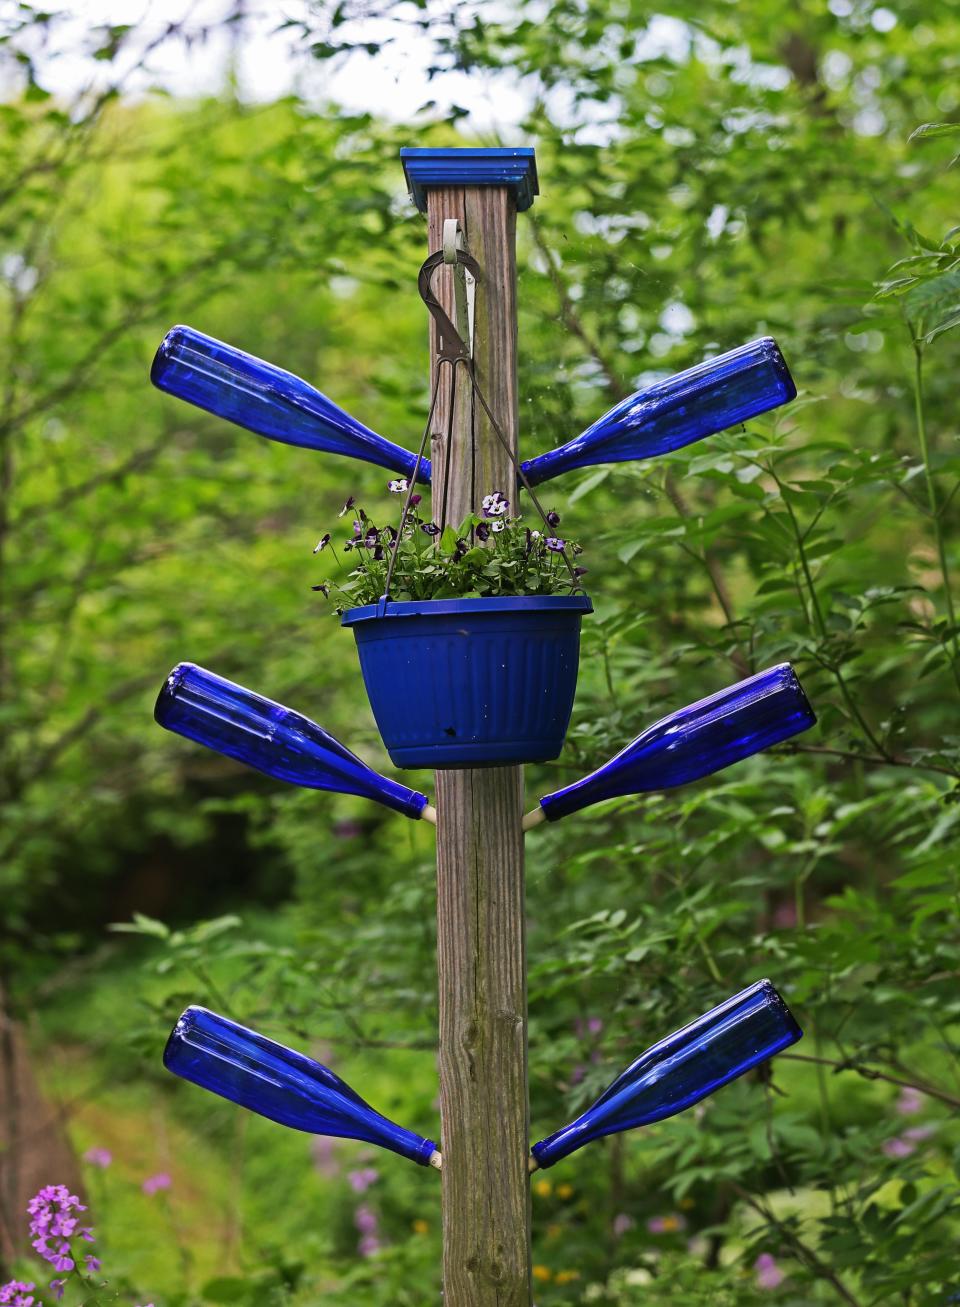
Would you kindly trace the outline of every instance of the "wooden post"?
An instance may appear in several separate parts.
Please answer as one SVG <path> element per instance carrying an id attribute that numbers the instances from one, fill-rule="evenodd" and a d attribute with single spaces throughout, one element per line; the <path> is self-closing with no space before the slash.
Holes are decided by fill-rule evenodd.
<path id="1" fill-rule="evenodd" d="M 439 1033 L 443 1227 L 444 1307 L 528 1307 L 531 1301 L 528 1083 L 522 768 L 509 766 L 436 773 Z M 427 215 L 429 251 L 441 249 L 444 219 L 459 218 L 468 250 L 481 266 L 474 311 L 474 357 L 479 382 L 502 430 L 516 449 L 518 418 L 516 363 L 517 337 L 515 235 L 517 208 L 530 205 L 537 185 L 532 150 L 404 150 L 404 166 L 416 200 Z M 516 477 L 511 461 L 472 398 L 461 370 L 450 450 L 433 440 L 433 483 L 439 493 L 449 459 L 448 521 L 456 523 L 494 489 L 515 501 Z M 442 270 L 433 283 L 446 311 L 454 317 L 452 273 Z M 450 390 L 440 395 L 434 431 L 444 432 Z M 436 333 L 431 325 L 432 379 L 435 372 Z"/>

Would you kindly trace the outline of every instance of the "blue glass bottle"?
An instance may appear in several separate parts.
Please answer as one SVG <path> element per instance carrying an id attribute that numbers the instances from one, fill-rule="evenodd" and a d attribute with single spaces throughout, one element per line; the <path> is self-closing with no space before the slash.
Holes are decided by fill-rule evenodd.
<path id="1" fill-rule="evenodd" d="M 776 342 L 767 336 L 695 366 L 633 394 L 615 406 L 579 436 L 560 447 L 521 464 L 530 484 L 542 482 L 574 469 L 600 464 L 647 458 L 669 452 L 741 423 L 795 398 L 796 387 Z"/>
<path id="2" fill-rule="evenodd" d="M 191 1006 L 181 1015 L 168 1040 L 163 1057 L 164 1066 L 174 1074 L 280 1124 L 309 1133 L 355 1139 L 386 1148 L 421 1165 L 440 1165 L 435 1143 L 400 1126 L 381 1115 L 327 1067 L 201 1006 Z"/>
<path id="3" fill-rule="evenodd" d="M 602 767 L 580 780 L 540 799 L 540 809 L 544 818 L 555 820 L 612 797 L 671 788 L 705 777 L 810 728 L 817 720 L 791 665 L 784 662 L 665 717 L 649 727 Z M 527 827 L 536 823 L 533 813 L 524 821 Z"/>
<path id="4" fill-rule="evenodd" d="M 532 1154 L 540 1168 L 546 1168 L 594 1139 L 660 1121 L 688 1108 L 802 1038 L 800 1028 L 771 982 L 764 978 L 643 1052 L 579 1118 L 533 1146 Z"/>
<path id="5" fill-rule="evenodd" d="M 155 706 L 155 719 L 161 726 L 274 777 L 304 787 L 356 795 L 372 800 L 412 818 L 433 820 L 433 811 L 424 795 L 377 773 L 321 727 L 304 716 L 194 664 L 181 662 L 170 672 Z"/>
<path id="6" fill-rule="evenodd" d="M 158 388 L 265 437 L 283 443 L 356 458 L 412 477 L 416 455 L 374 433 L 313 386 L 291 373 L 184 325 L 172 328 L 163 339 L 153 362 L 150 379 Z M 419 481 L 430 482 L 429 460 L 421 462 Z"/>

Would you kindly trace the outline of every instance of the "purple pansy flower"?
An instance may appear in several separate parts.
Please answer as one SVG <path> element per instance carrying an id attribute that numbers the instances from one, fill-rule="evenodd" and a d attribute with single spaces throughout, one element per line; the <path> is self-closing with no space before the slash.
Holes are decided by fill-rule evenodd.
<path id="1" fill-rule="evenodd" d="M 318 542 L 313 551 L 314 554 L 321 552 L 329 545 L 331 537 L 329 533 L 325 533 Z"/>
<path id="2" fill-rule="evenodd" d="M 430 536 L 435 536 L 440 534 L 440 528 L 433 522 L 421 524 L 421 530 Z"/>
<path id="3" fill-rule="evenodd" d="M 342 517 L 353 508 L 356 502 L 355 497 L 351 496 L 346 500 L 337 517 Z"/>
<path id="4" fill-rule="evenodd" d="M 395 493 L 403 493 L 407 491 L 409 487 L 409 483 L 407 478 L 400 478 L 389 481 L 387 487 L 390 492 Z"/>
<path id="5" fill-rule="evenodd" d="M 548 537 L 545 542 L 547 549 L 556 552 L 562 552 L 566 546 L 566 541 L 561 538 L 555 537 Z"/>
<path id="6" fill-rule="evenodd" d="M 509 501 L 504 497 L 500 491 L 496 491 L 491 494 L 484 497 L 482 501 L 482 507 L 484 515 L 488 517 L 495 517 L 504 515 L 509 507 Z"/>

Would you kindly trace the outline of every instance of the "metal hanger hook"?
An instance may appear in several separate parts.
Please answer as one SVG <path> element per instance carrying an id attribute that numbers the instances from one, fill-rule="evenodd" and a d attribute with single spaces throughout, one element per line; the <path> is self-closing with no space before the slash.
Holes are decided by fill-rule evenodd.
<path id="1" fill-rule="evenodd" d="M 455 244 L 449 261 L 445 249 L 432 253 L 421 266 L 418 278 L 418 291 L 424 303 L 437 325 L 439 333 L 439 346 L 438 357 L 452 361 L 456 359 L 470 360 L 471 355 L 470 348 L 444 310 L 432 289 L 432 277 L 437 268 L 448 262 L 454 264 L 455 277 L 462 266 L 477 283 L 481 280 L 480 267 L 476 260 L 463 249 L 457 249 Z"/>

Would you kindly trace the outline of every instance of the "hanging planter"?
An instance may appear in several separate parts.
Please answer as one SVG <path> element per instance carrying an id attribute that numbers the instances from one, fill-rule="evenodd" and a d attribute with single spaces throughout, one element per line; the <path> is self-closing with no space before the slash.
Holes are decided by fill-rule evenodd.
<path id="1" fill-rule="evenodd" d="M 568 542 L 558 535 L 559 514 L 543 510 L 478 385 L 467 346 L 433 295 L 429 280 L 443 257 L 433 254 L 422 267 L 419 282 L 422 298 L 437 322 L 442 342 L 429 412 L 410 477 L 390 482 L 388 489 L 405 496 L 398 527 L 377 528 L 350 497 L 339 514 L 352 513 L 353 535 L 341 547 L 359 560 L 347 576 L 335 574 L 314 588 L 337 603 L 343 625 L 353 628 L 368 696 L 381 737 L 394 763 L 400 767 L 442 769 L 485 767 L 547 761 L 559 756 L 570 719 L 577 681 L 581 619 L 594 609 L 580 582 L 585 570 L 568 557 Z M 421 495 L 416 491 L 444 367 L 449 369 L 451 386 L 443 446 L 450 447 L 458 372 L 463 370 L 474 397 L 512 463 L 517 481 L 527 489 L 543 528 L 534 530 L 508 511 L 516 489 L 492 490 L 456 527 L 448 521 L 449 459 L 433 499 L 434 520 L 420 517 Z M 456 258 L 478 276 L 477 264 L 458 250 Z M 314 550 L 321 553 L 332 541 L 327 532 Z"/>
<path id="2" fill-rule="evenodd" d="M 594 608 L 588 595 L 576 594 L 381 602 L 351 609 L 342 614 L 342 624 L 353 628 L 366 689 L 379 731 L 394 763 L 400 767 L 455 768 L 543 762 L 559 756 L 569 722 L 577 683 L 581 619 Z"/>

